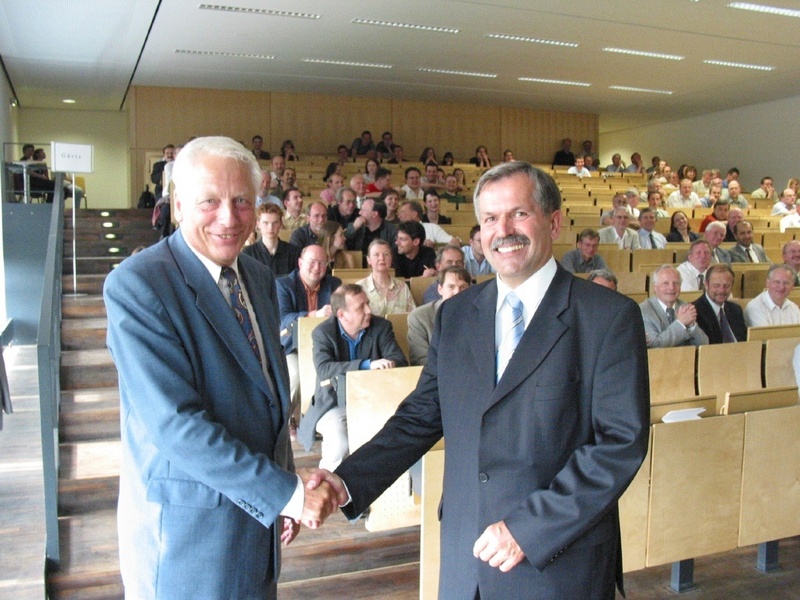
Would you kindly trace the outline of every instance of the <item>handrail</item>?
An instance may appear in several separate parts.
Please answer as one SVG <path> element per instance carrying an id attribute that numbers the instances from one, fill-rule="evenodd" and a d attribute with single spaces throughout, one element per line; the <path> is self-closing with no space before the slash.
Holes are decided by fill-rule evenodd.
<path id="1" fill-rule="evenodd" d="M 63 230 L 64 200 L 63 173 L 56 173 L 54 198 L 48 237 L 37 345 L 38 373 L 40 406 L 46 536 L 45 556 L 49 567 L 58 564 L 60 559 L 58 521 L 58 424 L 60 393 L 61 313 L 63 259 Z"/>

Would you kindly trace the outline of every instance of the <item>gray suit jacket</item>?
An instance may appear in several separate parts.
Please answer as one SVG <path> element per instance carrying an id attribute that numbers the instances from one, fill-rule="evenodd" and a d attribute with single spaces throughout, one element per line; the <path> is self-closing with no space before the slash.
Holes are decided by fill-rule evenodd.
<path id="1" fill-rule="evenodd" d="M 729 251 L 722 248 L 722 247 L 718 247 L 714 250 L 712 250 L 712 264 L 716 263 L 729 264 L 732 262 L 731 255 Z"/>
<path id="2" fill-rule="evenodd" d="M 744 249 L 738 244 L 737 244 L 728 249 L 732 262 L 751 262 L 747 256 Z M 755 253 L 761 263 L 771 264 L 771 262 L 768 258 L 762 246 L 755 243 L 751 243 L 751 248 Z"/>
<path id="3" fill-rule="evenodd" d="M 631 229 L 626 229 L 623 236 L 623 249 L 639 249 L 640 247 L 639 237 L 637 232 Z M 608 226 L 599 230 L 600 242 L 601 244 L 612 243 L 617 243 L 616 232 L 612 226 Z"/>
<path id="4" fill-rule="evenodd" d="M 427 363 L 427 358 L 434 327 L 436 313 L 443 301 L 437 300 L 415 308 L 408 316 L 408 331 L 407 335 L 408 339 L 410 356 L 410 362 L 412 366 L 425 366 Z"/>
<path id="5" fill-rule="evenodd" d="M 118 517 L 121 572 L 127 596 L 139 598 L 273 598 L 279 570 L 279 515 L 297 488 L 288 434 L 289 396 L 288 372 L 278 337 L 278 308 L 273 274 L 265 267 L 245 254 L 238 258 L 240 279 L 247 290 L 257 321 L 277 396 L 272 391 L 234 313 L 207 270 L 190 249 L 179 231 L 160 243 L 124 261 L 106 280 L 104 298 L 108 313 L 108 343 L 119 373 L 122 451 Z"/>
<path id="6" fill-rule="evenodd" d="M 442 304 L 434 330 L 428 360 L 416 388 L 373 440 L 361 447 L 336 470 L 348 485 L 353 501 L 344 511 L 351 517 L 361 512 L 444 435 L 446 453 L 441 518 L 440 600 L 473 599 L 479 587 L 481 598 L 612 598 L 615 577 L 622 582 L 617 500 L 639 468 L 647 449 L 649 413 L 645 339 L 637 305 L 622 295 L 572 276 L 560 266 L 499 382 L 495 383 L 495 320 L 498 286 L 495 280 L 467 289 Z M 506 574 L 472 557 L 472 546 L 485 527 L 503 519 L 525 554 L 525 559 Z"/>
<path id="7" fill-rule="evenodd" d="M 676 319 L 671 325 L 667 315 L 656 298 L 652 297 L 639 304 L 647 338 L 647 345 L 651 348 L 709 344 L 708 338 L 699 325 L 695 324 L 691 331 L 685 327 Z M 682 305 L 687 303 L 677 299 L 674 307 L 676 311 Z"/>

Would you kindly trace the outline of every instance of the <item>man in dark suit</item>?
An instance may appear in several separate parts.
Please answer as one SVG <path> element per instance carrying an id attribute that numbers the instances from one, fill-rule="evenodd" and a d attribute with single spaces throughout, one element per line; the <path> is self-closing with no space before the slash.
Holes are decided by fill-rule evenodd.
<path id="1" fill-rule="evenodd" d="M 344 375 L 349 371 L 384 369 L 407 366 L 407 361 L 395 338 L 391 323 L 385 319 L 371 314 L 367 295 L 359 285 L 347 284 L 335 291 L 331 297 L 332 317 L 319 325 L 312 333 L 314 363 L 317 375 L 316 389 L 311 405 L 301 421 L 297 437 L 308 451 L 315 440 L 315 431 L 323 436 L 320 468 L 335 469 L 348 454 L 348 440 L 345 407 L 339 403 L 338 388 L 344 385 Z"/>
<path id="2" fill-rule="evenodd" d="M 767 264 L 771 263 L 762 246 L 753 242 L 753 226 L 747 221 L 739 221 L 734 228 L 734 233 L 736 237 L 737 244 L 731 247 L 729 250 L 731 262 L 754 262 Z"/>
<path id="3" fill-rule="evenodd" d="M 158 199 L 162 197 L 163 193 L 162 183 L 164 170 L 167 163 L 175 160 L 175 145 L 169 144 L 162 149 L 163 156 L 162 160 L 155 162 L 151 173 L 151 182 L 155 184 L 154 193 L 155 198 Z"/>
<path id="4" fill-rule="evenodd" d="M 348 486 L 351 502 L 343 508 L 350 518 L 359 514 L 444 435 L 446 454 L 441 518 L 442 545 L 439 599 L 550 598 L 613 599 L 615 581 L 621 586 L 621 552 L 617 500 L 637 472 L 647 450 L 649 407 L 645 336 L 637 305 L 622 295 L 572 276 L 557 264 L 551 252 L 562 221 L 559 190 L 550 176 L 523 162 L 509 162 L 489 170 L 479 181 L 474 198 L 485 254 L 499 274 L 497 279 L 465 290 L 441 305 L 428 357 L 417 387 L 377 436 L 344 461 L 333 475 L 317 474 L 334 482 L 340 477 Z"/>
<path id="5" fill-rule="evenodd" d="M 743 310 L 738 304 L 728 301 L 734 281 L 734 273 L 728 265 L 718 264 L 709 267 L 705 275 L 705 293 L 692 303 L 696 306 L 697 324 L 706 334 L 710 344 L 728 343 L 747 340 L 747 328 L 744 318 Z"/>
<path id="6" fill-rule="evenodd" d="M 253 154 L 232 139 L 216 137 L 195 139 L 182 150 L 174 169 L 176 219 L 182 224 L 178 233 L 125 261 L 108 276 L 103 293 L 109 317 L 108 342 L 120 378 L 122 461 L 118 513 L 120 567 L 127 597 L 184 599 L 205 598 L 275 598 L 280 564 L 279 542 L 289 543 L 297 533 L 300 519 L 317 522 L 337 506 L 328 490 L 305 490 L 302 479 L 295 475 L 288 435 L 288 375 L 277 332 L 278 309 L 273 276 L 267 268 L 239 252 L 254 226 L 254 203 L 260 176 Z"/>

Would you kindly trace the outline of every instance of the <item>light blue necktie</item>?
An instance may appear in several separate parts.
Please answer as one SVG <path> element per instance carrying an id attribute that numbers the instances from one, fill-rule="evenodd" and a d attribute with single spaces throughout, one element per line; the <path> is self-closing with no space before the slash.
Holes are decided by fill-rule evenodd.
<path id="1" fill-rule="evenodd" d="M 523 305 L 521 301 L 514 292 L 510 292 L 504 300 L 508 307 L 503 310 L 511 310 L 512 319 L 512 323 L 504 335 L 497 351 L 497 376 L 496 380 L 499 381 L 524 332 Z"/>

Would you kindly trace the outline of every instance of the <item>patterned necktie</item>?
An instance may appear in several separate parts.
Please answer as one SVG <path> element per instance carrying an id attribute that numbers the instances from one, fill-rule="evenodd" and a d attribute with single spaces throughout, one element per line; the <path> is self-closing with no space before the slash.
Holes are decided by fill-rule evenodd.
<path id="1" fill-rule="evenodd" d="M 244 332 L 253 351 L 260 364 L 261 364 L 261 354 L 259 349 L 247 306 L 244 300 L 244 296 L 235 271 L 230 267 L 222 267 L 221 275 L 228 283 L 230 304 L 233 309 L 237 319 Z"/>
<path id="2" fill-rule="evenodd" d="M 722 336 L 723 343 L 730 343 L 737 342 L 733 334 L 726 316 L 723 305 L 723 307 L 720 307 L 719 316 L 720 325 Z"/>
<path id="3" fill-rule="evenodd" d="M 675 312 L 674 308 L 671 307 L 666 309 L 669 324 L 672 324 L 675 320 Z"/>
<path id="4" fill-rule="evenodd" d="M 497 351 L 497 374 L 496 381 L 499 381 L 524 332 L 523 307 L 521 300 L 517 297 L 515 293 L 511 292 L 506 296 L 505 303 L 507 306 L 504 310 L 511 310 L 511 323 L 504 335 Z"/>

